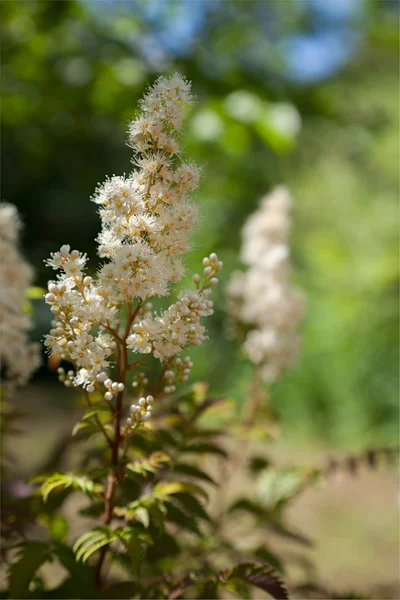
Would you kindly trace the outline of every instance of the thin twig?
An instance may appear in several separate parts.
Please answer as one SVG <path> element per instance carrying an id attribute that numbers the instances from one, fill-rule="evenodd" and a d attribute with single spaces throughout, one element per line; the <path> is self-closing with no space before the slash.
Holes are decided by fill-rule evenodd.
<path id="1" fill-rule="evenodd" d="M 109 436 L 96 413 L 95 415 L 93 415 L 95 418 L 96 422 L 100 428 L 107 442 L 110 446 L 112 449 L 113 445 L 113 441 Z M 87 390 L 84 390 L 84 395 L 87 403 L 89 407 L 90 407 L 94 406 L 92 402 L 90 400 Z"/>
<path id="2" fill-rule="evenodd" d="M 103 323 L 100 323 L 100 326 L 105 329 L 115 337 L 119 344 L 123 344 L 123 341 L 116 331 L 115 331 L 110 327 Z"/>

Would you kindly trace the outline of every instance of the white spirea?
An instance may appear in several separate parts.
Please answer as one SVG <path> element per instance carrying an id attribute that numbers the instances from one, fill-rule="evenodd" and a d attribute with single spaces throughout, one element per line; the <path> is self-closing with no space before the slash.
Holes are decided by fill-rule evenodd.
<path id="1" fill-rule="evenodd" d="M 211 267 L 204 275 L 204 282 L 196 281 L 196 290 L 180 293 L 178 301 L 157 317 L 143 302 L 153 296 L 167 296 L 172 283 L 179 281 L 185 272 L 181 256 L 189 250 L 189 237 L 197 217 L 197 209 L 191 200 L 191 195 L 199 183 L 199 169 L 191 162 L 185 162 L 181 157 L 180 134 L 187 106 L 192 102 L 189 82 L 177 74 L 169 78 L 160 77 L 140 103 L 141 112 L 129 125 L 129 144 L 134 150 L 133 163 L 136 169 L 128 176 L 114 176 L 98 187 L 92 199 L 99 207 L 102 229 L 97 239 L 99 256 L 106 259 L 95 279 L 85 277 L 86 256 L 65 245 L 46 262 L 51 268 L 61 271 L 56 281 L 50 282 L 46 299 L 55 317 L 52 329 L 44 342 L 50 351 L 73 363 L 78 371 L 73 384 L 88 386 L 100 385 L 98 375 L 106 371 L 117 344 L 128 342 L 129 348 L 140 353 L 152 353 L 163 362 L 170 360 L 188 343 L 199 344 L 204 338 L 204 328 L 199 322 L 201 317 L 212 313 L 208 288 L 216 283 L 215 274 L 222 266 L 217 257 L 209 260 Z M 119 315 L 130 306 L 135 313 L 128 331 Z"/>
<path id="2" fill-rule="evenodd" d="M 0 207 L 0 335 L 1 344 L 0 349 L 1 364 L 5 374 L 5 383 L 10 388 L 25 384 L 40 364 L 40 344 L 30 343 L 28 339 L 28 332 L 32 325 L 31 320 L 23 309 L 26 291 L 32 282 L 33 272 L 31 268 L 23 259 L 19 251 L 18 242 L 20 223 L 16 206 L 1 202 Z"/>
<path id="3" fill-rule="evenodd" d="M 261 201 L 259 209 L 251 215 L 243 227 L 242 260 L 248 267 L 247 271 L 234 273 L 227 288 L 228 310 L 233 318 L 251 327 L 244 343 L 244 347 L 251 361 L 259 365 L 264 380 L 275 381 L 291 366 L 299 351 L 300 337 L 296 332 L 296 328 L 305 311 L 305 297 L 300 291 L 291 286 L 288 278 L 290 254 L 288 239 L 290 227 L 290 210 L 292 201 L 289 191 L 284 187 L 277 187 Z"/>

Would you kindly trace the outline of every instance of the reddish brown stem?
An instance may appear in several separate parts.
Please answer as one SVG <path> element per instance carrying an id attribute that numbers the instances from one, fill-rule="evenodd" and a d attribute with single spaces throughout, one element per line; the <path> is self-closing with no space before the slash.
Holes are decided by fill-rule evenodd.
<path id="1" fill-rule="evenodd" d="M 104 524 L 109 525 L 113 517 L 114 505 L 114 497 L 119 478 L 119 450 L 122 439 L 121 428 L 121 422 L 123 406 L 124 391 L 118 393 L 117 398 L 114 416 L 115 420 L 114 437 L 112 444 L 111 468 L 108 476 L 105 500 L 105 510 L 103 516 L 103 520 Z M 127 313 L 127 319 L 123 338 L 119 338 L 121 341 L 117 356 L 117 367 L 118 381 L 125 384 L 129 368 L 126 342 L 130 329 L 132 323 L 140 308 L 142 301 L 139 301 L 137 306 L 132 315 L 132 306 L 128 304 Z M 105 546 L 100 550 L 100 554 L 96 569 L 96 586 L 99 590 L 102 586 L 102 570 L 107 551 L 107 547 Z"/>

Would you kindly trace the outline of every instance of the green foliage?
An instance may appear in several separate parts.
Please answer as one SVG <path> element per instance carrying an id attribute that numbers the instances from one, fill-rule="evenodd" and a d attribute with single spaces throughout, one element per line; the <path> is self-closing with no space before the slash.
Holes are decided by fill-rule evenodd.
<path id="1" fill-rule="evenodd" d="M 71 488 L 76 490 L 78 489 L 91 498 L 99 495 L 103 490 L 103 486 L 93 481 L 85 475 L 83 475 L 72 473 L 55 473 L 50 476 L 40 476 L 33 478 L 32 482 L 37 482 L 45 479 L 40 489 L 41 494 L 45 502 L 47 501 L 50 494 L 59 488 L 64 489 Z"/>
<path id="2" fill-rule="evenodd" d="M 160 451 L 152 453 L 148 458 L 141 459 L 130 464 L 128 463 L 126 467 L 128 470 L 130 472 L 146 477 L 150 474 L 155 473 L 157 470 L 162 469 L 171 464 L 171 459 L 168 455 Z"/>
<path id="3" fill-rule="evenodd" d="M 119 537 L 117 532 L 113 531 L 108 526 L 101 526 L 84 533 L 76 542 L 73 549 L 76 555 L 76 560 L 79 561 L 86 562 L 89 557 L 98 550 L 114 541 Z"/>
<path id="4" fill-rule="evenodd" d="M 16 561 L 10 566 L 9 573 L 9 586 L 10 598 L 25 598 L 29 597 L 30 589 L 30 585 L 36 573 L 40 567 L 50 559 L 49 544 L 40 542 L 29 542 L 18 547 Z"/>
<path id="5" fill-rule="evenodd" d="M 273 570 L 265 566 L 249 563 L 244 563 L 220 575 L 219 579 L 223 585 L 236 591 L 240 592 L 242 584 L 254 586 L 266 592 L 275 599 L 288 599 L 288 592 Z M 238 589 L 238 583 L 240 587 Z"/>

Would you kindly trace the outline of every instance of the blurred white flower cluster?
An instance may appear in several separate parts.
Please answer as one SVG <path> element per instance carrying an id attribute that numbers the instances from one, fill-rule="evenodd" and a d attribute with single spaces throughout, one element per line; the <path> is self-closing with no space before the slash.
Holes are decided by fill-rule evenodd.
<path id="1" fill-rule="evenodd" d="M 0 353 L 1 365 L 6 377 L 5 383 L 9 389 L 25 384 L 40 364 L 40 345 L 29 342 L 27 333 L 32 325 L 30 317 L 23 309 L 27 288 L 31 285 L 33 274 L 31 267 L 23 260 L 18 248 L 18 238 L 21 225 L 16 207 L 6 203 L 0 203 L 0 210 L 0 331 L 1 349 Z"/>
<path id="2" fill-rule="evenodd" d="M 252 362 L 259 366 L 262 377 L 268 381 L 275 381 L 291 366 L 299 351 L 300 337 L 296 332 L 296 328 L 305 311 L 305 299 L 302 293 L 291 286 L 288 279 L 290 255 L 288 240 L 290 225 L 290 211 L 292 200 L 288 190 L 283 187 L 277 187 L 261 201 L 259 209 L 249 217 L 243 228 L 242 261 L 249 266 L 247 272 L 235 272 L 227 288 L 228 311 L 234 319 L 250 327 L 244 343 L 245 351 Z"/>
<path id="3" fill-rule="evenodd" d="M 129 127 L 129 144 L 134 150 L 133 163 L 136 169 L 128 176 L 114 176 L 98 187 L 92 200 L 99 205 L 102 228 L 97 240 L 99 256 L 108 260 L 100 268 L 96 279 L 83 275 L 87 257 L 65 245 L 47 261 L 48 265 L 61 272 L 56 281 L 50 282 L 46 300 L 55 316 L 52 329 L 44 342 L 52 352 L 73 363 L 77 369 L 75 378 L 60 371 L 60 378 L 68 385 L 84 385 L 89 392 L 104 382 L 109 362 L 115 350 L 121 350 L 125 357 L 124 371 L 128 368 L 126 346 L 139 353 L 152 354 L 166 365 L 188 344 L 199 344 L 204 338 L 204 328 L 199 322 L 201 317 L 212 314 L 211 287 L 217 282 L 215 275 L 223 266 L 215 255 L 205 259 L 204 279 L 195 275 L 196 290 L 181 292 L 176 302 L 160 315 L 153 314 L 151 304 L 144 302 L 153 296 L 167 296 L 171 284 L 180 280 L 184 273 L 182 255 L 189 250 L 189 235 L 197 218 L 197 207 L 191 203 L 191 194 L 199 182 L 199 169 L 190 162 L 184 162 L 181 157 L 180 134 L 187 106 L 193 102 L 189 83 L 177 74 L 169 78 L 160 77 L 141 102 L 141 112 Z"/>

